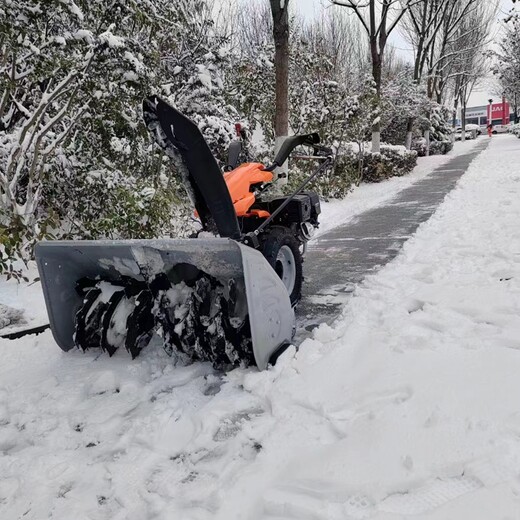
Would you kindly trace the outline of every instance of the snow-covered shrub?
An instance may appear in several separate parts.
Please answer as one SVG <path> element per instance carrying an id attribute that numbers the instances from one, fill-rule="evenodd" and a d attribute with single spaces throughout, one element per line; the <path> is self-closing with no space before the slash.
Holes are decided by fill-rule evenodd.
<path id="1" fill-rule="evenodd" d="M 9 220 L 0 214 L 0 274 L 4 274 L 8 280 L 12 278 L 28 282 L 29 280 L 26 275 L 23 266 L 27 267 L 27 254 L 24 253 L 28 248 L 32 248 L 37 240 L 41 238 L 52 238 L 52 234 L 47 231 L 47 224 L 41 223 L 38 235 L 30 234 L 21 219 L 17 218 Z"/>
<path id="2" fill-rule="evenodd" d="M 436 104 L 432 102 L 430 108 L 430 115 L 429 119 L 424 119 L 420 127 L 421 132 L 430 129 L 429 155 L 447 154 L 453 147 L 452 135 L 453 131 L 452 126 L 452 110 L 445 106 Z M 426 155 L 427 147 L 427 142 L 425 138 L 416 136 L 412 143 L 412 149 L 416 151 L 421 157 Z"/>
<path id="3" fill-rule="evenodd" d="M 412 147 L 412 150 L 416 151 L 419 157 L 423 157 L 426 156 L 427 148 L 427 142 L 425 138 L 423 137 L 417 137 L 413 139 L 411 149 Z"/>
<path id="4" fill-rule="evenodd" d="M 139 0 L 108 5 L 102 0 L 49 0 L 43 3 L 32 0 L 5 2 L 0 12 L 0 180 L 0 271 L 5 271 L 15 257 L 30 258 L 35 240 L 47 237 L 150 237 L 179 231 L 179 224 L 171 219 L 184 210 L 182 191 L 172 166 L 154 146 L 142 121 L 141 100 L 153 91 L 169 99 L 196 120 L 218 157 L 222 158 L 233 130 L 234 109 L 223 101 L 224 87 L 219 68 L 225 60 L 224 43 L 212 31 L 211 13 L 205 0 L 181 0 L 172 3 L 159 0 Z"/>
<path id="5" fill-rule="evenodd" d="M 366 107 L 365 99 L 371 94 L 372 82 L 352 77 L 347 81 L 341 76 L 333 56 L 329 56 L 324 48 L 316 48 L 317 42 L 303 35 L 296 27 L 291 34 L 289 72 L 289 122 L 290 132 L 295 134 L 302 133 L 318 132 L 323 142 L 331 145 L 342 141 L 355 139 L 360 132 L 359 128 L 353 128 L 352 114 Z M 268 38 L 256 47 L 253 52 L 245 50 L 242 54 L 233 56 L 233 66 L 226 72 L 226 82 L 229 86 L 227 98 L 248 121 L 257 125 L 263 140 L 258 159 L 272 158 L 274 146 L 274 122 L 275 96 L 274 57 L 275 51 L 270 32 Z M 371 123 L 376 116 L 372 106 L 369 113 L 365 110 L 363 114 L 362 140 L 365 141 L 371 134 Z"/>
<path id="6" fill-rule="evenodd" d="M 450 140 L 436 141 L 430 141 L 429 155 L 442 155 L 446 154 L 453 149 L 453 142 Z M 420 137 L 414 139 L 412 143 L 412 150 L 416 151 L 419 157 L 423 157 L 426 156 L 427 147 L 427 143 L 425 137 Z"/>
<path id="7" fill-rule="evenodd" d="M 405 146 L 395 146 L 382 144 L 380 154 L 370 152 L 366 153 L 363 162 L 363 182 L 379 182 L 394 176 L 402 176 L 411 172 L 416 165 L 417 161 L 417 152 L 406 150 Z"/>
<path id="8" fill-rule="evenodd" d="M 357 139 L 359 133 L 369 136 L 371 131 L 368 127 L 376 116 L 372 95 L 372 77 L 357 84 L 356 78 L 350 78 L 349 82 L 342 81 L 334 64 L 334 58 L 313 47 L 313 43 L 304 39 L 294 42 L 291 70 L 292 74 L 291 91 L 291 100 L 292 110 L 290 124 L 294 133 L 318 132 L 323 142 L 331 145 L 342 141 Z M 356 116 L 363 124 L 363 128 L 356 127 Z"/>
<path id="9" fill-rule="evenodd" d="M 344 198 L 352 189 L 356 185 L 358 172 L 356 167 L 357 162 L 353 161 L 351 157 L 337 157 L 334 169 L 324 172 L 321 177 L 309 185 L 309 189 L 317 192 L 319 196 L 325 199 L 333 198 L 340 199 Z M 305 172 L 299 171 L 291 171 L 287 192 L 294 190 L 311 172 L 306 170 Z"/>
<path id="10" fill-rule="evenodd" d="M 404 118 L 399 115 L 393 115 L 390 120 L 386 120 L 381 132 L 381 139 L 385 142 L 393 144 L 400 144 L 404 143 L 406 139 L 407 127 L 407 118 Z"/>
<path id="11" fill-rule="evenodd" d="M 380 153 L 372 153 L 367 142 L 360 155 L 357 143 L 346 143 L 336 156 L 334 168 L 323 175 L 313 183 L 312 188 L 325 198 L 342 198 L 346 196 L 353 186 L 363 182 L 379 182 L 394 176 L 402 176 L 411 172 L 417 163 L 417 152 L 406 150 L 405 146 L 398 146 L 382 144 Z M 290 177 L 289 189 L 294 188 L 311 172 L 308 166 L 305 171 L 299 170 Z"/>
<path id="12" fill-rule="evenodd" d="M 179 236 L 189 232 L 189 226 L 184 224 L 192 211 L 186 202 L 182 189 L 174 176 L 168 177 L 163 174 L 158 177 L 149 176 L 142 178 L 139 173 L 124 175 L 118 172 L 91 171 L 88 175 L 73 180 L 64 175 L 60 180 L 70 183 L 63 191 L 52 184 L 46 196 L 47 203 L 58 210 L 60 226 L 60 235 L 69 238 L 148 238 L 172 234 Z M 72 217 L 76 215 L 84 216 L 93 215 L 90 219 L 84 218 L 78 222 Z"/>
<path id="13" fill-rule="evenodd" d="M 451 137 L 453 132 L 452 124 L 453 112 L 451 108 L 437 104 L 432 107 L 430 119 L 431 124 L 430 137 L 432 141 L 437 141 L 442 142 L 447 141 L 451 141 Z"/>
<path id="14" fill-rule="evenodd" d="M 408 66 L 394 77 L 383 85 L 381 105 L 382 114 L 381 121 L 381 137 L 384 142 L 399 145 L 405 144 L 408 131 L 418 130 L 424 122 L 427 111 L 430 104 L 425 91 L 423 87 L 416 84 L 413 78 L 413 71 Z M 413 124 L 408 128 L 410 122 Z"/>
<path id="15" fill-rule="evenodd" d="M 430 141 L 430 155 L 444 155 L 453 149 L 454 143 L 450 140 L 445 140 L 441 141 Z"/>
<path id="16" fill-rule="evenodd" d="M 274 147 L 274 134 L 275 86 L 274 67 L 274 46 L 270 44 L 263 44 L 254 56 L 245 55 L 239 56 L 233 56 L 233 66 L 226 70 L 226 100 L 235 107 L 242 117 L 248 121 L 252 129 L 257 128 L 262 139 L 252 144 L 257 148 L 253 152 L 257 160 L 272 160 Z"/>
<path id="17" fill-rule="evenodd" d="M 335 159 L 332 169 L 321 176 L 315 184 L 313 188 L 325 197 L 341 198 L 347 194 L 351 187 L 363 181 L 363 159 L 371 145 L 366 141 L 371 137 L 372 123 L 378 114 L 374 100 L 371 78 L 367 78 L 362 95 L 347 96 L 344 92 L 341 94 L 340 86 L 334 83 L 326 87 L 336 94 L 335 102 L 328 107 L 323 107 L 320 111 L 323 122 L 319 123 L 318 114 L 314 113 L 314 124 L 321 130 L 320 134 L 326 145 L 332 145 L 335 151 Z M 301 164 L 293 163 L 289 176 L 289 181 L 286 191 L 294 189 L 315 165 L 308 162 Z"/>
<path id="18" fill-rule="evenodd" d="M 235 64 L 228 47 L 226 38 L 216 32 L 209 3 L 205 0 L 182 0 L 178 6 L 176 1 L 171 3 L 171 12 L 175 12 L 178 19 L 177 26 L 170 35 L 170 47 L 162 62 L 165 78 L 159 78 L 161 85 L 161 92 L 168 101 L 196 123 L 203 134 L 218 162 L 224 166 L 229 144 L 235 135 L 234 124 L 242 119 L 229 92 L 226 75 L 236 75 Z"/>

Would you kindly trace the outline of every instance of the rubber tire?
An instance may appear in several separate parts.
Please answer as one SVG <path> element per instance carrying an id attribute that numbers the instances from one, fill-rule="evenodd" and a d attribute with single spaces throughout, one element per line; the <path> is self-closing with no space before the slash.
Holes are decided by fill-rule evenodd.
<path id="1" fill-rule="evenodd" d="M 276 271 L 276 263 L 279 251 L 284 246 L 288 246 L 292 251 L 295 261 L 295 276 L 294 287 L 290 295 L 290 300 L 293 307 L 298 303 L 301 298 L 301 294 L 303 281 L 303 259 L 300 250 L 300 243 L 287 228 L 281 227 L 274 227 L 264 234 L 264 239 L 262 245 L 262 253 L 274 270 Z"/>

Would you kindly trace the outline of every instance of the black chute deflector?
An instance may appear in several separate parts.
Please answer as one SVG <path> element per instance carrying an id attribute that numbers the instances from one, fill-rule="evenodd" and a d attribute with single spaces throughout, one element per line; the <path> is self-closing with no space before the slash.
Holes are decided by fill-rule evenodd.
<path id="1" fill-rule="evenodd" d="M 150 96 L 144 100 L 143 105 L 144 118 L 149 129 L 158 143 L 167 153 L 171 158 L 174 153 L 179 155 L 185 167 L 186 172 L 182 179 L 191 197 L 203 225 L 204 229 L 218 232 L 220 236 L 236 239 L 241 237 L 235 210 L 225 181 L 218 165 L 199 129 L 194 123 L 177 110 L 156 96 Z M 157 123 L 162 131 L 158 133 Z"/>

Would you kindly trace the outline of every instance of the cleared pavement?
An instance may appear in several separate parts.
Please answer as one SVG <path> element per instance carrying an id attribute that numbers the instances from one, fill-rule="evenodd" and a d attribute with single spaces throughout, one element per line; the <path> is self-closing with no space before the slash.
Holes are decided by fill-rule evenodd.
<path id="1" fill-rule="evenodd" d="M 342 307 L 357 283 L 363 280 L 366 275 L 376 270 L 394 258 L 400 251 L 405 241 L 409 239 L 421 223 L 428 220 L 445 197 L 455 186 L 470 164 L 489 145 L 489 140 L 482 137 L 480 142 L 466 154 L 458 155 L 421 180 L 399 192 L 395 198 L 383 205 L 363 213 L 353 221 L 332 230 L 319 237 L 311 243 L 306 256 L 304 268 L 305 278 L 303 298 L 297 309 L 298 327 L 298 336 L 304 337 L 311 330 L 322 322 L 332 323 L 338 316 Z"/>

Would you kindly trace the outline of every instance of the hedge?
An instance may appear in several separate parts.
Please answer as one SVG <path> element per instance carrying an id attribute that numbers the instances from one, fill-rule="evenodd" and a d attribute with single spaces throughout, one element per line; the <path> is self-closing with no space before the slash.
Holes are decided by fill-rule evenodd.
<path id="1" fill-rule="evenodd" d="M 453 149 L 453 142 L 450 140 L 436 141 L 432 140 L 430 143 L 430 148 L 429 155 L 444 155 Z M 413 140 L 412 145 L 412 150 L 416 151 L 419 157 L 423 157 L 426 156 L 426 139 L 422 137 Z"/>
<path id="2" fill-rule="evenodd" d="M 406 150 L 404 146 L 381 145 L 380 153 L 373 153 L 367 149 L 362 152 L 362 160 L 361 171 L 359 162 L 360 156 L 354 143 L 350 143 L 343 147 L 338 154 L 333 168 L 312 184 L 311 188 L 318 192 L 322 197 L 342 198 L 351 190 L 352 186 L 365 182 L 379 182 L 394 176 L 402 176 L 411 172 L 417 163 L 417 152 Z M 301 169 L 293 169 L 289 174 L 289 183 L 287 187 L 287 191 L 294 189 L 310 171 L 309 163 L 305 165 L 298 165 Z"/>

